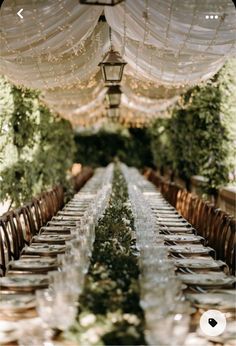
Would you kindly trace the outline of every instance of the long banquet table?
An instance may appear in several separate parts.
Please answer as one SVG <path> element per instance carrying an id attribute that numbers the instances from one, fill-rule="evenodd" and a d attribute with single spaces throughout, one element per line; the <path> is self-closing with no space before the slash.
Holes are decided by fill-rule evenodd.
<path id="1" fill-rule="evenodd" d="M 235 277 L 230 275 L 227 266 L 224 262 L 215 259 L 215 251 L 207 245 L 205 239 L 197 235 L 196 230 L 179 214 L 175 208 L 168 203 L 154 185 L 140 176 L 139 172 L 135 170 L 131 180 L 131 184 L 136 179 L 138 187 L 147 203 L 151 207 L 153 216 L 155 216 L 157 229 L 160 235 L 163 235 L 165 246 L 168 248 L 169 256 L 173 261 L 176 268 L 176 274 L 183 284 L 184 296 L 191 303 L 193 310 L 191 317 L 190 330 L 185 345 L 236 345 L 236 300 Z M 216 337 L 207 336 L 200 328 L 200 318 L 202 314 L 211 309 L 218 310 L 225 315 L 227 323 L 224 333 Z"/>
<path id="2" fill-rule="evenodd" d="M 216 345 L 236 345 L 235 341 L 232 335 L 232 331 L 236 330 L 235 313 L 235 300 L 236 296 L 234 288 L 235 278 L 228 275 L 225 263 L 214 259 L 214 250 L 206 245 L 204 239 L 198 236 L 192 227 L 163 197 L 153 185 L 136 172 L 139 181 L 138 187 L 144 198 L 151 207 L 151 211 L 155 218 L 158 231 L 164 238 L 164 244 L 168 248 L 169 256 L 173 261 L 176 268 L 176 274 L 183 284 L 184 295 L 190 302 L 193 308 L 191 316 L 191 327 L 185 345 L 201 346 Z M 66 241 L 70 240 L 77 223 L 84 214 L 100 187 L 100 181 L 89 190 L 89 185 L 100 173 L 101 177 L 104 170 L 97 170 L 96 175 L 85 186 L 46 226 L 42 227 L 39 234 L 33 237 L 30 245 L 24 248 L 20 259 L 9 263 L 6 277 L 1 278 L 0 323 L 3 327 L 0 328 L 1 344 L 14 341 L 10 333 L 5 335 L 5 339 L 1 334 L 1 330 L 4 331 L 4 322 L 13 321 L 20 325 L 21 332 L 27 331 L 37 318 L 37 313 L 35 309 L 35 298 L 34 294 L 36 289 L 48 287 L 48 273 L 57 269 L 59 265 L 57 256 L 66 252 Z M 227 329 L 221 337 L 208 337 L 202 333 L 199 327 L 199 320 L 202 313 L 210 309 L 217 309 L 224 313 L 227 319 Z"/>

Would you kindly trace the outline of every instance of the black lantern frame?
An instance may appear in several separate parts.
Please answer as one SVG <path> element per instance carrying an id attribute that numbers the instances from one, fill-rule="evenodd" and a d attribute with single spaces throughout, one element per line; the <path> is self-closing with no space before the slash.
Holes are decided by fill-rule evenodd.
<path id="1" fill-rule="evenodd" d="M 122 58 L 118 52 L 111 49 L 106 55 L 103 60 L 99 65 L 101 69 L 104 81 L 107 84 L 118 84 L 121 82 L 123 75 L 124 67 L 126 63 Z"/>
<path id="2" fill-rule="evenodd" d="M 107 102 L 110 107 L 114 106 L 118 106 L 120 104 L 121 100 L 121 98 L 122 92 L 119 85 L 113 85 L 109 87 L 106 96 Z"/>
<path id="3" fill-rule="evenodd" d="M 88 5 L 93 5 L 110 6 L 114 6 L 123 2 L 125 0 L 106 0 L 108 1 L 104 0 L 79 0 L 80 5 L 81 4 Z"/>

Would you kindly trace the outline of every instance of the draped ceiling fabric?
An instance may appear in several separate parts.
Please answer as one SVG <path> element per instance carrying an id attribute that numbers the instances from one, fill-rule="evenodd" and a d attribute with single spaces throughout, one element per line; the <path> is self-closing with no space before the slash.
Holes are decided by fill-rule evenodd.
<path id="1" fill-rule="evenodd" d="M 106 91 L 98 65 L 112 44 L 120 53 L 127 64 L 121 86 L 123 92 L 121 106 L 121 117 L 154 117 L 176 102 L 179 94 L 189 86 L 208 79 L 218 71 L 229 57 L 236 56 L 236 12 L 232 0 L 125 0 L 122 4 L 112 7 L 80 5 L 77 0 L 5 0 L 1 8 L 1 18 L 0 73 L 6 76 L 15 84 L 42 90 L 42 100 L 52 109 L 75 124 L 96 121 L 106 114 L 104 100 Z M 99 17 L 104 11 L 107 22 L 99 22 Z M 23 7 L 23 19 L 19 18 L 16 13 Z M 111 29 L 111 43 L 109 35 L 109 25 Z M 206 15 L 215 17 L 207 19 Z"/>

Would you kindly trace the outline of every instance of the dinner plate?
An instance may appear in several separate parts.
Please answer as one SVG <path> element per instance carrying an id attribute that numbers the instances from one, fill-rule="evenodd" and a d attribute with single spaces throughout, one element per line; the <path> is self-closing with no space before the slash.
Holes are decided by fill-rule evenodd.
<path id="1" fill-rule="evenodd" d="M 209 257 L 210 258 L 204 258 L 200 257 L 198 258 L 193 258 L 175 259 L 174 262 L 175 266 L 183 268 L 198 269 L 213 269 L 220 268 L 226 265 L 225 264 L 225 263 L 221 261 L 217 261 Z"/>
<path id="2" fill-rule="evenodd" d="M 64 242 L 72 239 L 72 236 L 69 234 L 65 235 L 55 234 L 43 234 L 45 233 L 38 235 L 33 237 L 32 239 L 32 243 L 63 243 L 61 244 L 66 243 Z"/>
<path id="3" fill-rule="evenodd" d="M 152 210 L 153 213 L 159 215 L 163 216 L 164 217 L 173 217 L 177 216 L 180 217 L 180 213 L 179 215 L 178 212 L 175 210 L 171 210 L 173 209 L 169 210 L 170 209 L 163 210 L 164 209 L 160 210 L 154 210 L 156 209 Z"/>
<path id="4" fill-rule="evenodd" d="M 26 291 L 39 288 L 46 288 L 48 285 L 48 279 L 47 275 L 44 275 L 39 274 L 35 275 L 23 275 L 9 276 L 0 278 L 0 283 L 1 289 L 8 288 L 14 289 L 17 290 L 21 290 L 21 289 Z"/>
<path id="5" fill-rule="evenodd" d="M 61 210 L 63 211 L 58 211 L 57 216 L 74 216 L 78 217 L 79 215 L 79 217 L 83 216 L 84 212 L 82 212 L 79 210 L 70 211 L 66 210 Z"/>
<path id="6" fill-rule="evenodd" d="M 204 239 L 202 237 L 189 234 L 183 235 L 175 235 L 171 234 L 169 235 L 165 235 L 164 238 L 165 241 L 181 243 L 198 243 Z"/>
<path id="7" fill-rule="evenodd" d="M 189 224 L 186 221 L 181 218 L 165 217 L 160 217 L 158 214 L 157 216 L 157 220 L 158 222 L 163 224 L 164 222 L 164 224 L 166 223 L 170 224 L 168 223 L 182 223 Z"/>
<path id="8" fill-rule="evenodd" d="M 194 234 L 194 229 L 190 227 L 185 227 L 187 228 L 183 227 L 170 227 L 164 226 L 166 227 L 159 226 L 160 228 L 160 230 L 168 230 L 169 233 L 174 233 L 174 234 L 176 233 L 177 234 L 181 233 L 186 234 L 184 233 L 190 234 Z"/>
<path id="9" fill-rule="evenodd" d="M 59 244 L 52 244 L 36 243 L 31 243 L 31 245 L 30 246 L 26 246 L 25 249 L 29 248 L 36 249 L 48 249 L 52 251 L 55 250 L 60 250 L 65 249 L 65 245 Z"/>
<path id="10" fill-rule="evenodd" d="M 0 331 L 1 333 L 5 333 L 14 331 L 17 327 L 17 323 L 9 321 L 1 321 L 0 324 Z"/>
<path id="11" fill-rule="evenodd" d="M 167 224 L 169 223 L 163 223 L 164 226 L 165 224 L 168 228 L 173 229 L 173 228 L 176 229 L 176 228 L 179 229 L 179 228 L 181 229 L 183 228 L 192 229 L 192 228 L 191 224 L 187 223 L 177 223 L 173 224 L 175 223 L 169 224 L 171 223 Z"/>
<path id="12" fill-rule="evenodd" d="M 69 209 L 84 211 L 88 208 L 89 204 L 88 202 L 85 206 L 85 204 L 78 203 L 74 204 L 68 203 L 62 210 L 62 211 L 67 210 L 71 210 Z"/>
<path id="13" fill-rule="evenodd" d="M 41 227 L 40 232 L 41 233 L 43 233 L 45 231 L 70 231 L 71 228 L 75 226 L 68 226 L 70 227 L 62 225 L 60 226 L 47 226 Z"/>
<path id="14" fill-rule="evenodd" d="M 168 246 L 169 251 L 173 253 L 184 254 L 190 254 L 188 255 L 195 254 L 209 254 L 213 249 L 209 247 L 204 247 L 206 246 L 194 244 L 194 245 L 187 246 L 189 245 L 174 245 Z"/>
<path id="15" fill-rule="evenodd" d="M 16 312 L 24 311 L 28 309 L 34 308 L 36 304 L 35 297 L 33 294 L 24 294 L 20 295 L 14 294 L 10 294 L 6 295 L 2 295 L 0 301 L 0 311 L 4 313 L 4 312 L 9 311 L 18 311 Z M 0 322 L 0 330 L 1 332 L 1 328 L 2 322 Z"/>
<path id="16" fill-rule="evenodd" d="M 63 212 L 67 214 L 68 215 L 76 215 L 77 217 L 77 213 L 80 217 L 83 217 L 84 213 L 85 213 L 87 208 L 83 210 L 79 209 L 78 211 L 78 208 L 70 208 L 66 209 L 64 211 L 64 209 L 60 212 Z M 60 215 L 62 214 L 57 214 Z"/>
<path id="17" fill-rule="evenodd" d="M 9 261 L 8 268 L 9 269 L 19 269 L 23 270 L 36 269 L 53 268 L 57 268 L 57 262 L 55 259 L 49 258 L 41 258 L 41 257 L 36 259 L 32 258 L 26 258 L 10 262 Z"/>
<path id="18" fill-rule="evenodd" d="M 53 226 L 62 227 L 74 227 L 76 226 L 76 222 L 75 221 L 71 221 L 67 220 L 68 221 L 62 220 L 56 220 L 54 219 L 53 221 L 49 221 L 48 223 L 48 227 L 49 226 L 55 227 Z"/>
<path id="19" fill-rule="evenodd" d="M 66 207 L 72 204 L 75 204 L 79 206 L 84 207 L 88 206 L 91 200 L 94 196 L 94 193 L 93 196 L 86 197 L 84 196 L 86 198 L 82 198 L 82 191 L 80 191 L 80 198 L 74 198 L 68 202 L 65 206 Z"/>
<path id="20" fill-rule="evenodd" d="M 18 330 L 14 330 L 14 331 L 8 333 L 0 332 L 0 343 L 1 345 L 5 344 L 9 344 L 9 343 L 17 341 L 18 337 L 19 337 L 19 333 Z"/>
<path id="21" fill-rule="evenodd" d="M 236 303 L 235 296 L 231 294 L 223 293 L 197 293 L 193 294 L 187 294 L 187 299 L 191 301 L 191 303 L 195 306 L 199 308 L 208 309 L 217 309 L 221 311 L 223 310 L 226 311 L 231 311 L 236 309 Z"/>
<path id="22" fill-rule="evenodd" d="M 69 228 L 67 227 L 68 228 L 62 227 L 60 230 L 59 227 L 54 228 L 54 227 L 45 228 L 40 230 L 39 235 L 43 234 L 44 235 L 56 234 L 57 235 L 61 234 L 62 235 L 70 235 L 71 233 L 71 229 L 75 227 L 75 226 Z"/>
<path id="23" fill-rule="evenodd" d="M 164 220 L 176 221 L 181 220 L 186 221 L 182 216 L 177 213 L 172 213 L 174 214 L 165 214 L 158 216 L 159 219 Z"/>
<path id="24" fill-rule="evenodd" d="M 76 206 L 81 207 L 88 207 L 88 205 L 89 205 L 92 198 L 92 197 L 88 198 L 87 200 L 85 199 L 78 199 L 74 198 L 70 201 L 67 203 L 65 207 L 71 206 L 72 205 L 78 207 Z"/>
<path id="25" fill-rule="evenodd" d="M 168 220 L 164 221 L 157 219 L 157 223 L 163 225 L 167 226 L 168 227 L 190 227 L 192 226 L 188 223 L 183 221 L 173 222 L 169 222 Z"/>
<path id="26" fill-rule="evenodd" d="M 54 216 L 52 219 L 52 221 L 77 221 L 81 219 L 81 216 Z"/>
<path id="27" fill-rule="evenodd" d="M 31 246 L 26 246 L 28 247 L 23 248 L 22 254 L 29 255 L 56 255 L 60 253 L 64 253 L 66 248 L 64 245 L 58 245 L 54 244 L 48 245 L 50 244 L 33 243 L 35 244 L 31 244 Z"/>
<path id="28" fill-rule="evenodd" d="M 158 214 L 160 211 L 160 213 L 164 211 L 169 212 L 174 212 L 174 208 L 170 208 L 169 206 L 160 206 L 158 207 L 154 207 L 153 209 L 156 214 Z"/>
<path id="29" fill-rule="evenodd" d="M 235 296 L 235 302 L 236 300 L 236 290 L 234 289 L 217 289 L 210 291 L 213 293 L 223 293 L 230 294 Z"/>
<path id="30" fill-rule="evenodd" d="M 195 274 L 178 274 L 179 279 L 188 285 L 200 286 L 213 287 L 219 287 L 232 286 L 235 282 L 235 277 L 230 276 L 226 276 L 223 272 L 221 273 L 200 274 L 193 273 Z"/>

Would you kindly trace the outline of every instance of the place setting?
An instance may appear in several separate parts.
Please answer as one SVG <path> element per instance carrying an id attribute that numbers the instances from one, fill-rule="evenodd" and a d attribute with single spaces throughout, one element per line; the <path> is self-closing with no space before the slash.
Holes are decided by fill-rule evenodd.
<path id="1" fill-rule="evenodd" d="M 57 219 L 55 219 L 56 217 L 54 216 L 47 224 L 47 226 L 52 227 L 56 226 L 57 228 L 58 226 L 63 228 L 64 227 L 72 227 L 76 226 L 76 222 L 75 220 L 71 221 L 73 220 L 65 220 L 61 218 Z"/>
<path id="2" fill-rule="evenodd" d="M 52 244 L 42 243 L 31 243 L 31 245 L 29 246 L 24 247 L 22 251 L 22 258 L 29 256 L 45 256 L 56 257 L 57 255 L 65 252 L 65 245 Z"/>
<path id="3" fill-rule="evenodd" d="M 0 278 L 0 293 L 8 293 L 9 291 L 18 292 L 33 292 L 37 289 L 47 288 L 48 284 L 48 279 L 47 275 L 37 274 L 39 275 L 29 274 L 27 275 L 11 275 L 4 277 Z"/>
<path id="4" fill-rule="evenodd" d="M 204 255 L 208 255 L 210 254 L 214 256 L 214 249 L 204 246 L 200 244 L 191 244 L 189 245 L 168 245 L 168 248 L 171 253 L 176 254 L 184 254 L 182 255 L 187 256 L 200 255 L 198 254 Z"/>
<path id="5" fill-rule="evenodd" d="M 32 239 L 31 245 L 33 243 L 44 243 L 61 245 L 65 244 L 65 242 L 71 239 L 73 239 L 72 238 L 71 234 L 64 234 L 66 235 L 58 234 L 53 234 L 49 232 L 49 234 L 46 234 L 46 231 L 45 231 L 40 234 L 41 235 L 35 236 Z"/>
<path id="6" fill-rule="evenodd" d="M 195 257 L 187 258 L 178 258 L 174 259 L 174 262 L 177 267 L 182 268 L 188 268 L 192 270 L 192 271 L 199 270 L 223 270 L 225 267 L 227 270 L 227 266 L 223 261 L 217 260 L 212 259 L 214 258 L 209 257 L 193 256 Z"/>
<path id="7" fill-rule="evenodd" d="M 3 344 L 8 344 L 12 342 L 16 342 L 18 339 L 19 335 L 18 330 L 18 326 L 16 322 L 6 321 L 1 321 L 0 326 L 0 343 Z"/>
<path id="8" fill-rule="evenodd" d="M 183 243 L 184 244 L 188 243 L 193 244 L 197 244 L 204 243 L 204 238 L 202 237 L 190 234 L 186 234 L 182 235 L 181 234 L 177 235 L 174 234 L 164 235 L 164 240 L 169 243 L 179 244 Z"/>
<path id="9" fill-rule="evenodd" d="M 235 277 L 229 276 L 228 276 L 222 272 L 218 273 L 211 272 L 207 273 L 203 273 L 183 274 L 178 274 L 179 279 L 189 286 L 198 286 L 207 288 L 226 287 L 232 287 L 235 283 Z"/>
<path id="10" fill-rule="evenodd" d="M 12 273 L 19 272 L 24 273 L 25 271 L 26 275 L 28 272 L 35 273 L 45 273 L 51 270 L 56 270 L 58 265 L 57 260 L 52 258 L 42 257 L 37 256 L 36 258 L 31 258 L 33 257 L 27 258 L 22 258 L 18 260 L 9 262 L 7 270 L 8 275 L 11 275 Z"/>
<path id="11" fill-rule="evenodd" d="M 71 231 L 71 229 L 75 227 L 75 225 L 71 226 L 67 226 L 63 225 L 60 226 L 58 225 L 54 226 L 46 226 L 42 227 L 39 231 L 39 235 L 43 234 L 46 235 L 55 234 L 70 235 Z"/>
<path id="12" fill-rule="evenodd" d="M 236 294 L 234 290 L 234 294 L 227 293 L 227 291 L 225 292 L 221 292 L 217 293 L 215 292 L 211 292 L 203 294 L 191 293 L 193 294 L 187 294 L 187 298 L 191 301 L 191 303 L 199 309 L 209 310 L 210 309 L 215 309 L 223 312 L 236 314 Z"/>

